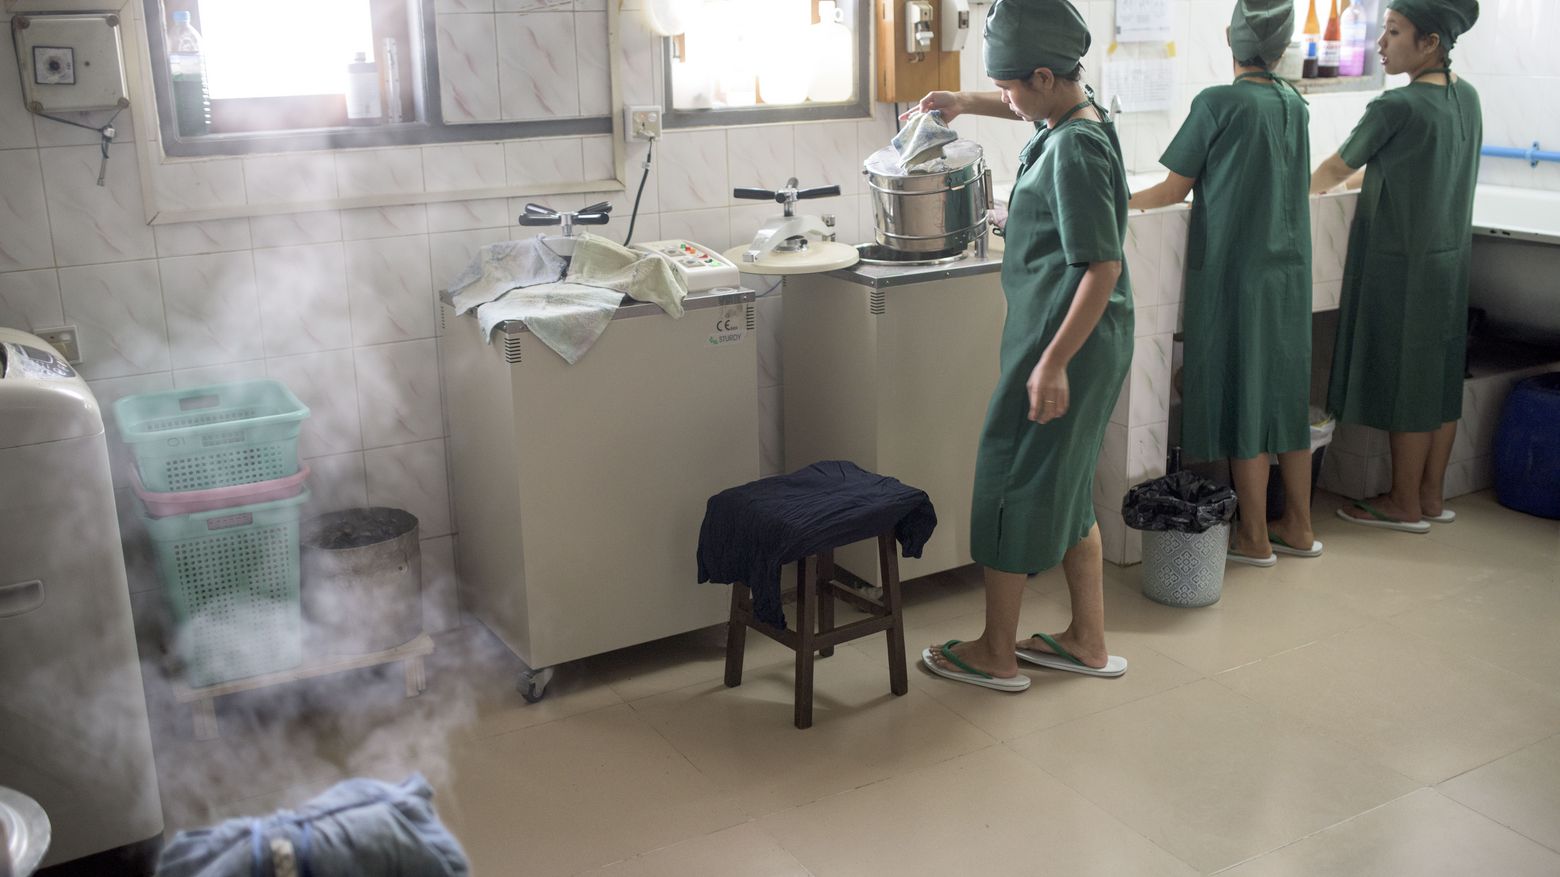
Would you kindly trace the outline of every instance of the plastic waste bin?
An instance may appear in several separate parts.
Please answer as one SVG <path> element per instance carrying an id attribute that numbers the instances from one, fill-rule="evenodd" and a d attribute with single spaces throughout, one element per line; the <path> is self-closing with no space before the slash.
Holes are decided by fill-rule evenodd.
<path id="1" fill-rule="evenodd" d="M 1527 379 L 1518 383 L 1506 400 L 1494 442 L 1494 485 L 1498 502 L 1511 509 L 1546 518 L 1560 519 L 1560 371 Z"/>
<path id="2" fill-rule="evenodd" d="M 1123 502 L 1123 515 L 1127 526 L 1143 531 L 1143 558 L 1142 591 L 1150 600 L 1177 607 L 1201 607 L 1217 602 L 1221 595 L 1229 533 L 1229 521 L 1236 509 L 1235 491 L 1183 470 L 1138 485 L 1129 490 Z"/>
<path id="3" fill-rule="evenodd" d="M 1336 425 L 1333 415 L 1313 406 L 1310 410 L 1310 448 L 1312 460 L 1311 485 L 1313 499 L 1322 468 L 1327 446 L 1331 443 Z M 1287 498 L 1278 464 L 1275 458 L 1269 472 L 1266 507 L 1268 521 L 1275 521 L 1282 517 L 1286 509 Z"/>

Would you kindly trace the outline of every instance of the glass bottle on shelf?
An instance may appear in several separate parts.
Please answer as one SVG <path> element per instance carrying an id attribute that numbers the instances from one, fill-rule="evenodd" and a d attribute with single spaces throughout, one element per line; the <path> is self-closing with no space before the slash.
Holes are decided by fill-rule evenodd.
<path id="1" fill-rule="evenodd" d="M 1323 36 L 1319 53 L 1318 70 L 1318 78 L 1336 78 L 1339 74 L 1342 42 L 1341 37 L 1341 28 L 1337 0 L 1332 0 L 1329 18 Z"/>
<path id="2" fill-rule="evenodd" d="M 1303 64 L 1303 78 L 1308 79 L 1316 78 L 1318 74 L 1318 69 L 1321 35 L 1321 30 L 1316 11 L 1316 0 L 1310 0 L 1307 19 L 1303 28 L 1301 43 L 1304 49 Z"/>

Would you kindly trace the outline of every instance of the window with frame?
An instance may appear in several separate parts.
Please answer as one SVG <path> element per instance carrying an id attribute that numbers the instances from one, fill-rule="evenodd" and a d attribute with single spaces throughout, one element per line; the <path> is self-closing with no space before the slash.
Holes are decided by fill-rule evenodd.
<path id="1" fill-rule="evenodd" d="M 866 16 L 867 0 L 661 0 L 648 4 L 651 25 L 668 35 L 663 52 L 665 123 L 668 128 L 862 117 L 870 116 L 869 26 Z"/>
<path id="2" fill-rule="evenodd" d="M 445 123 L 441 107 L 435 0 L 144 0 L 154 87 L 164 152 L 171 156 L 241 154 L 611 133 L 614 127 L 610 111 L 597 115 Z M 202 43 L 199 61 L 193 64 L 178 52 L 179 26 L 176 17 L 186 17 Z"/>

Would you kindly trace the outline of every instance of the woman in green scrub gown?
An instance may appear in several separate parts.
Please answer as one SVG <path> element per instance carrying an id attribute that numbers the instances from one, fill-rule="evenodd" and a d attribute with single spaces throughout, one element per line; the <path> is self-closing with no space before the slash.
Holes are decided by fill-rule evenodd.
<path id="1" fill-rule="evenodd" d="M 1270 72 L 1288 46 L 1295 26 L 1293 0 L 1238 0 L 1227 35 L 1235 61 L 1235 82 L 1206 89 L 1194 98 L 1188 117 L 1160 160 L 1170 172 L 1164 182 L 1134 195 L 1129 206 L 1147 210 L 1181 202 L 1194 190 L 1186 263 L 1181 445 L 1187 455 L 1206 460 L 1229 458 L 1242 514 L 1229 556 L 1232 561 L 1267 567 L 1276 563 L 1275 551 L 1302 556 L 1319 556 L 1322 545 L 1314 540 L 1309 507 L 1311 471 L 1308 419 L 1311 353 L 1311 264 L 1308 113 L 1304 98 Z M 1266 503 L 1271 454 L 1278 457 L 1287 498 L 1284 515 L 1269 532 Z"/>
<path id="2" fill-rule="evenodd" d="M 1105 429 L 1128 370 L 1133 346 L 1133 312 L 1123 255 L 1128 193 L 1116 131 L 1079 80 L 1080 62 L 1091 41 L 1083 18 L 1067 0 L 997 0 L 987 16 L 985 61 L 997 94 L 933 93 L 922 100 L 920 110 L 942 109 L 947 117 L 968 112 L 1035 122 L 1037 131 L 1023 151 L 1005 225 L 1002 281 L 1008 309 L 1000 344 L 1000 377 L 989 407 L 977 460 L 972 517 L 972 556 L 985 567 L 987 627 L 978 641 L 937 643 L 923 652 L 923 663 L 932 673 L 1009 692 L 1027 688 L 1030 680 L 1017 672 L 1018 660 L 1093 675 L 1121 675 L 1126 660 L 1109 655 L 1104 639 L 1102 550 L 1092 504 L 1092 484 Z M 1073 603 L 1073 622 L 1065 632 L 1017 641 L 1018 618 L 1026 576 L 1062 563 Z"/>
<path id="3" fill-rule="evenodd" d="M 1351 230 L 1329 392 L 1329 405 L 1341 421 L 1388 431 L 1392 461 L 1392 486 L 1389 493 L 1338 511 L 1345 521 L 1423 534 L 1433 522 L 1449 523 L 1455 515 L 1443 507 L 1444 479 L 1461 413 L 1465 360 L 1472 207 L 1482 139 L 1481 108 L 1476 90 L 1449 70 L 1451 45 L 1478 19 L 1477 0 L 1391 0 L 1378 48 L 1388 74 L 1408 73 L 1411 83 L 1376 97 L 1339 151 L 1320 166 L 1313 176 L 1312 191 L 1327 191 L 1365 168 L 1356 216 Z"/>

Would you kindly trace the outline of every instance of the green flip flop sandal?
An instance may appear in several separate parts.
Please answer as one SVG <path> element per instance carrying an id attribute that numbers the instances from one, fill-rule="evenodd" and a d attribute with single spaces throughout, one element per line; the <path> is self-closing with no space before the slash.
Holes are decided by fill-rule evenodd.
<path id="1" fill-rule="evenodd" d="M 1431 528 L 1429 523 L 1423 521 L 1417 522 L 1407 522 L 1389 516 L 1363 501 L 1355 501 L 1353 506 L 1367 513 L 1371 518 L 1362 518 L 1349 514 L 1343 507 L 1337 510 L 1337 516 L 1346 521 L 1361 526 L 1421 534 L 1429 532 Z"/>
<path id="2" fill-rule="evenodd" d="M 1009 678 L 997 677 L 974 668 L 964 662 L 950 650 L 962 641 L 949 640 L 942 646 L 935 648 L 937 654 L 960 669 L 956 671 L 943 667 L 936 661 L 933 647 L 928 647 L 922 651 L 922 663 L 929 670 L 935 674 L 951 680 L 1007 692 L 1019 692 L 1027 689 L 1032 684 L 1028 677 L 1021 675 Z"/>
<path id="3" fill-rule="evenodd" d="M 1314 540 L 1309 549 L 1302 549 L 1292 546 L 1270 531 L 1268 535 L 1272 549 L 1275 553 L 1299 557 L 1312 558 L 1321 556 L 1323 549 L 1323 543 L 1319 540 Z"/>
<path id="4" fill-rule="evenodd" d="M 1090 667 L 1065 650 L 1053 637 L 1044 633 L 1036 633 L 1031 636 L 1042 641 L 1053 651 L 1049 652 L 1021 649 L 1016 650 L 1017 657 L 1024 662 L 1046 668 L 1100 677 L 1118 677 L 1127 671 L 1127 661 L 1124 657 L 1109 655 L 1106 665 L 1101 668 Z"/>

